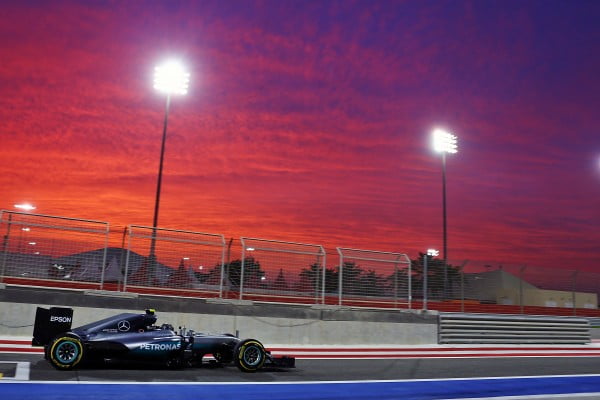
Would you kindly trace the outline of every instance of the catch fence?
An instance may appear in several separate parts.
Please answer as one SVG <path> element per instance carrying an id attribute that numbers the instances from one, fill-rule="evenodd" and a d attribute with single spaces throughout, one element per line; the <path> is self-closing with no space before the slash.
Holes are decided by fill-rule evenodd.
<path id="1" fill-rule="evenodd" d="M 324 303 L 326 255 L 324 248 L 320 245 L 255 238 L 243 237 L 239 239 L 241 244 L 241 263 L 239 273 L 239 298 L 292 302 L 312 304 Z M 231 281 L 237 279 L 238 273 L 235 264 L 229 263 L 228 276 Z"/>
<path id="2" fill-rule="evenodd" d="M 30 282 L 34 280 L 47 280 L 56 282 L 75 281 L 91 283 L 92 287 L 101 285 L 103 271 L 106 265 L 109 228 L 108 222 L 52 216 L 2 210 L 0 214 L 0 232 L 4 232 L 0 257 L 0 277 L 5 281 L 11 276 L 12 282 L 23 280 Z"/>
<path id="3" fill-rule="evenodd" d="M 336 249 L 339 256 L 339 266 L 337 271 L 339 284 L 338 289 L 339 294 L 338 305 L 371 306 L 379 306 L 388 307 L 392 305 L 397 309 L 400 305 L 404 308 L 411 308 L 411 286 L 412 280 L 411 261 L 407 254 L 369 250 L 337 247 Z"/>
<path id="4" fill-rule="evenodd" d="M 123 291 L 129 290 L 147 292 L 147 288 L 160 289 L 165 291 L 184 290 L 197 296 L 204 295 L 211 297 L 221 297 L 223 290 L 224 270 L 226 243 L 223 235 L 218 234 L 142 226 L 130 225 L 127 229 L 127 247 L 123 278 Z"/>
<path id="5" fill-rule="evenodd" d="M 333 306 L 405 309 L 427 309 L 452 312 L 588 316 L 599 317 L 600 273 L 567 268 L 557 269 L 518 265 L 499 265 L 462 261 L 445 263 L 442 259 L 421 254 L 412 259 L 403 253 L 338 247 L 329 253 L 323 245 L 245 237 L 226 241 L 224 235 L 135 225 L 111 231 L 108 222 L 43 215 L 12 211 L 0 211 L 0 233 L 2 237 L 0 252 L 0 282 L 7 284 L 130 292 L 145 294 L 233 299 L 283 303 L 320 304 Z"/>

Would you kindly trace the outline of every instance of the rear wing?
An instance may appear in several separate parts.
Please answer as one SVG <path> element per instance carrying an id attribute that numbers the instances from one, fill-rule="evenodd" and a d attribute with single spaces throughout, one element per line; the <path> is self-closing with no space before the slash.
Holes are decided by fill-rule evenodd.
<path id="1" fill-rule="evenodd" d="M 59 334 L 70 331 L 72 322 L 73 313 L 73 309 L 69 308 L 53 307 L 49 309 L 38 307 L 36 311 L 32 342 L 32 346 L 43 346 L 49 344 L 52 339 Z"/>

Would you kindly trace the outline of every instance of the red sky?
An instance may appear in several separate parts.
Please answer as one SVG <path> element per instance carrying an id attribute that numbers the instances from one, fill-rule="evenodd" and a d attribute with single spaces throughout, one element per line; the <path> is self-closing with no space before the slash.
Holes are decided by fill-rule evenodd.
<path id="1" fill-rule="evenodd" d="M 25 201 L 36 204 L 38 213 L 107 221 L 116 229 L 129 224 L 152 225 L 165 98 L 152 89 L 153 67 L 171 55 L 183 60 L 191 72 L 189 95 L 173 98 L 167 138 L 159 226 L 170 228 L 322 244 L 332 251 L 337 246 L 408 253 L 412 257 L 430 247 L 442 248 L 441 158 L 430 150 L 430 131 L 445 126 L 459 137 L 459 153 L 447 157 L 448 251 L 450 260 L 591 269 L 600 267 L 600 28 L 600 2 L 540 1 L 356 1 L 143 1 L 122 2 L 10 1 L 2 6 L 0 82 L 0 209 Z"/>

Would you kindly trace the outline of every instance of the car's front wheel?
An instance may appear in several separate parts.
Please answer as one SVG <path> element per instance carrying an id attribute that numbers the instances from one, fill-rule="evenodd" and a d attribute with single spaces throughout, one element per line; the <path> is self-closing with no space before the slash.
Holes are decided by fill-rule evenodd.
<path id="1" fill-rule="evenodd" d="M 260 369 L 264 364 L 266 360 L 266 352 L 263 345 L 258 340 L 252 339 L 245 339 L 237 344 L 234 353 L 235 365 L 241 370 L 245 372 L 254 372 Z"/>
<path id="2" fill-rule="evenodd" d="M 60 336 L 56 338 L 50 343 L 48 353 L 48 358 L 51 364 L 56 368 L 60 370 L 68 370 L 73 368 L 79 364 L 83 358 L 84 350 L 81 340 L 78 337 L 66 336 Z"/>

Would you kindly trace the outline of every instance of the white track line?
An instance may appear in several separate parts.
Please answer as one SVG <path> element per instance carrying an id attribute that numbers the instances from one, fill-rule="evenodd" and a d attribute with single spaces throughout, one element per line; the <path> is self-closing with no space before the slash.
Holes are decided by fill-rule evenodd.
<path id="1" fill-rule="evenodd" d="M 29 381 L 30 373 L 30 362 L 12 361 L 0 361 L 0 364 L 16 364 L 16 369 L 15 376 L 13 377 L 1 376 L 0 381 L 10 380 L 13 381 Z"/>

